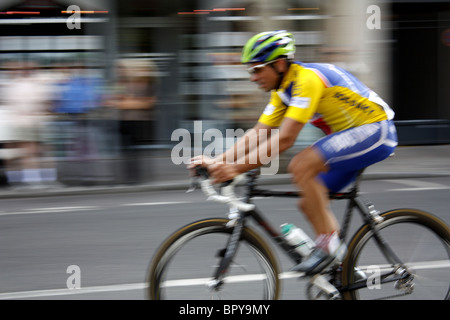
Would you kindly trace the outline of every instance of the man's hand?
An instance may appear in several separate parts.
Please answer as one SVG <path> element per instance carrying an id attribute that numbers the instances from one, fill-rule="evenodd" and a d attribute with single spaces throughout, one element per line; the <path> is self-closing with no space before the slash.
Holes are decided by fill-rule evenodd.
<path id="1" fill-rule="evenodd" d="M 208 169 L 209 174 L 211 175 L 213 179 L 213 183 L 221 183 L 226 182 L 233 179 L 238 175 L 240 174 L 235 165 L 231 164 L 223 163 L 217 163 L 209 166 Z"/>
<path id="2" fill-rule="evenodd" d="M 216 163 L 215 160 L 206 156 L 201 155 L 192 158 L 188 167 L 193 175 L 195 174 L 193 168 L 200 166 L 206 168 L 208 172 L 212 179 L 213 184 L 225 182 L 231 180 L 235 177 L 241 173 L 237 171 L 237 167 L 232 164 L 220 163 Z"/>
<path id="3" fill-rule="evenodd" d="M 187 167 L 188 169 L 192 169 L 198 166 L 202 166 L 203 167 L 208 168 L 208 166 L 214 163 L 214 159 L 208 157 L 206 156 L 201 155 L 191 158 L 190 162 Z"/>
<path id="4" fill-rule="evenodd" d="M 198 174 L 195 169 L 195 168 L 202 167 L 206 169 L 208 169 L 208 167 L 214 163 L 214 159 L 211 158 L 206 156 L 200 155 L 195 157 L 191 158 L 190 162 L 187 166 L 190 172 L 190 176 L 194 177 Z"/>

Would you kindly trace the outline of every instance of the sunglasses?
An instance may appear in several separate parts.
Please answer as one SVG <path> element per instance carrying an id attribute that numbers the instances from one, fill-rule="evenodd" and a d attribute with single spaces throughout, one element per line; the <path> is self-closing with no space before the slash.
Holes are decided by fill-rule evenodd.
<path id="1" fill-rule="evenodd" d="M 251 75 L 259 73 L 264 67 L 273 63 L 281 59 L 277 59 L 265 63 L 253 66 L 254 67 L 247 68 L 248 73 Z"/>

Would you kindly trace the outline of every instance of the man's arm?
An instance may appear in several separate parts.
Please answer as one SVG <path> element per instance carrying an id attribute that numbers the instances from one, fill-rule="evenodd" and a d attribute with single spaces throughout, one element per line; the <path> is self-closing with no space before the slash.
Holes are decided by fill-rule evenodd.
<path id="1" fill-rule="evenodd" d="M 214 158 L 210 158 L 202 155 L 197 156 L 192 158 L 188 168 L 192 169 L 196 166 L 201 165 L 207 167 L 213 164 L 232 164 L 238 161 L 243 161 L 242 158 L 246 159 L 245 158 L 248 153 L 254 148 L 258 145 L 261 135 L 264 139 L 268 139 L 271 135 L 272 131 L 276 127 L 269 126 L 264 124 L 258 121 L 253 128 L 249 130 L 241 137 L 238 140 L 233 146 Z M 258 143 L 248 143 L 256 141 Z"/>
<path id="2" fill-rule="evenodd" d="M 249 130 L 230 148 L 222 154 L 215 158 L 214 163 L 226 163 L 230 164 L 235 163 L 248 155 L 253 150 L 264 140 L 268 139 L 272 134 L 272 130 L 276 128 L 264 124 L 258 121 L 253 128 Z"/>
<path id="3" fill-rule="evenodd" d="M 258 167 L 264 164 L 264 160 L 268 159 L 272 160 L 288 149 L 294 144 L 297 137 L 305 124 L 289 118 L 285 118 L 278 132 L 278 133 L 273 134 L 267 139 L 260 139 L 257 147 L 250 150 L 245 156 L 245 161 L 241 158 L 237 159 L 233 164 L 239 173 L 239 174 Z"/>
<path id="4" fill-rule="evenodd" d="M 258 144 L 257 148 L 253 148 L 246 154 L 244 159 L 238 157 L 234 163 L 215 163 L 208 166 L 208 170 L 214 178 L 214 183 L 218 183 L 227 181 L 242 173 L 261 166 L 263 157 L 267 156 L 271 161 L 281 153 L 291 147 L 294 143 L 298 135 L 304 126 L 305 124 L 289 118 L 285 118 L 279 131 L 277 134 L 271 134 L 270 138 Z"/>

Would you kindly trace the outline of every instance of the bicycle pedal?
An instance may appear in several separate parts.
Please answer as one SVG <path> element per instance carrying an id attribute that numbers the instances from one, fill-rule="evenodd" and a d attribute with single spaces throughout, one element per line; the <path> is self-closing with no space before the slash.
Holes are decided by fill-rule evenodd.
<path id="1" fill-rule="evenodd" d="M 340 298 L 340 293 L 335 286 L 332 285 L 324 276 L 320 274 L 315 274 L 317 275 L 312 276 L 310 282 L 310 284 L 317 287 L 327 295 L 330 300 L 335 300 Z"/>

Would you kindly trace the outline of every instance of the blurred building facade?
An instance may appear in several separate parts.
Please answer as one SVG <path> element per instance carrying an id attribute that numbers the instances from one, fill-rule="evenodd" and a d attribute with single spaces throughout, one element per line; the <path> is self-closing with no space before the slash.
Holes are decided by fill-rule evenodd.
<path id="1" fill-rule="evenodd" d="M 296 59 L 306 62 L 330 62 L 342 65 L 359 77 L 383 97 L 395 110 L 399 124 L 401 139 L 404 143 L 449 143 L 450 117 L 450 53 L 450 1 L 392 0 L 177 0 L 171 1 L 147 0 L 1 0 L 0 5 L 0 68 L 15 60 L 35 61 L 45 70 L 61 69 L 82 63 L 91 75 L 104 80 L 103 88 L 107 97 L 116 89 L 115 84 L 119 76 L 116 62 L 123 60 L 142 61 L 152 65 L 151 76 L 158 80 L 153 90 L 157 98 L 152 111 L 152 133 L 144 137 L 138 147 L 145 149 L 166 148 L 177 142 L 170 141 L 172 132 L 179 128 L 193 129 L 193 121 L 202 120 L 203 130 L 213 127 L 221 130 L 251 127 L 265 106 L 268 97 L 249 82 L 245 69 L 240 63 L 240 52 L 247 39 L 254 34 L 266 30 L 287 29 L 294 33 L 297 43 Z M 103 102 L 100 123 L 112 123 L 101 128 L 99 143 L 106 144 L 106 156 L 113 156 L 120 139 L 110 137 L 118 132 L 117 114 L 109 109 L 111 103 Z M 83 12 L 78 15 L 68 11 L 74 5 Z M 0 82 L 5 79 L 5 73 L 0 71 Z"/>
<path id="2" fill-rule="evenodd" d="M 265 97 L 257 93 L 239 64 L 240 49 L 248 37 L 261 30 L 286 29 L 293 31 L 297 40 L 297 59 L 304 61 L 325 61 L 340 62 L 363 79 L 394 106 L 399 120 L 450 119 L 448 104 L 450 99 L 447 87 L 449 83 L 449 1 L 384 0 L 281 0 L 186 0 L 170 1 L 148 0 L 111 1 L 99 0 L 88 1 L 42 0 L 5 0 L 0 3 L 0 11 L 40 11 L 40 15 L 1 15 L 0 59 L 5 60 L 12 56 L 31 59 L 35 58 L 51 63 L 75 57 L 85 59 L 93 67 L 98 67 L 108 79 L 114 77 L 114 58 L 127 58 L 150 59 L 156 63 L 160 75 L 157 140 L 167 142 L 171 132 L 180 125 L 180 121 L 196 119 L 228 121 L 237 126 L 248 126 L 255 118 Z M 81 29 L 68 29 L 66 16 L 60 13 L 71 5 L 77 5 L 81 10 L 107 11 L 107 14 L 81 14 Z M 380 8 L 380 27 L 368 28 L 369 19 L 376 18 L 377 12 L 367 9 L 374 5 Z"/>
<path id="3" fill-rule="evenodd" d="M 450 1 L 437 0 L 427 1 L 408 1 L 402 0 L 392 3 L 391 33 L 392 69 L 392 104 L 396 109 L 400 141 L 404 144 L 450 143 L 450 90 L 449 92 L 450 81 Z"/>

